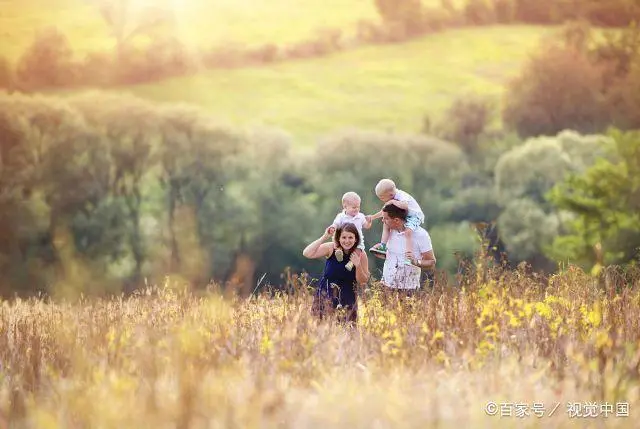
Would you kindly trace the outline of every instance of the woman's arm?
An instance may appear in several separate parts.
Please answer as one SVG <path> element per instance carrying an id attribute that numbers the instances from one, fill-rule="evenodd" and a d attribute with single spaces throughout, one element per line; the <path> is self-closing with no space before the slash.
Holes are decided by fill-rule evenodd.
<path id="1" fill-rule="evenodd" d="M 368 265 L 368 259 L 366 253 L 361 252 L 359 257 L 356 253 L 352 253 L 350 259 L 353 263 L 355 267 L 356 271 L 356 280 L 361 286 L 367 283 L 370 276 Z"/>
<path id="2" fill-rule="evenodd" d="M 333 247 L 333 243 L 322 243 L 332 236 L 328 233 L 329 227 L 322 236 L 308 245 L 303 251 L 303 255 L 307 258 L 312 259 L 329 256 L 330 252 Z"/>

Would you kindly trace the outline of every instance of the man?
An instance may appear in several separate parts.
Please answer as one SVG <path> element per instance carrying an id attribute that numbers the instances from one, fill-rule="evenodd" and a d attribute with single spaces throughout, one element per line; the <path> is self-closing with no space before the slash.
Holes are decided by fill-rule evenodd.
<path id="1" fill-rule="evenodd" d="M 433 250 L 430 236 L 424 228 L 418 227 L 413 234 L 413 244 L 411 265 L 406 265 L 404 261 L 407 255 L 406 242 L 404 235 L 407 211 L 391 204 L 383 208 L 382 220 L 389 229 L 390 233 L 388 238 L 386 256 L 376 255 L 374 256 L 385 259 L 382 282 L 386 286 L 392 289 L 415 290 L 420 289 L 422 270 L 432 269 L 435 265 L 436 261 Z"/>

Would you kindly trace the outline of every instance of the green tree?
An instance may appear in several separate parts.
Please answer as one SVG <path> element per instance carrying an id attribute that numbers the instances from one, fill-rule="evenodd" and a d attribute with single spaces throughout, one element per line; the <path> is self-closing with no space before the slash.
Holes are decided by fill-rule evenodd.
<path id="1" fill-rule="evenodd" d="M 108 192 L 109 198 L 113 199 L 123 213 L 127 232 L 126 237 L 133 261 L 132 281 L 135 283 L 141 279 L 143 265 L 147 255 L 147 238 L 143 230 L 142 220 L 148 199 L 146 189 L 151 178 L 152 169 L 158 165 L 157 143 L 159 138 L 159 114 L 148 104 L 136 98 L 93 92 L 72 98 L 71 102 L 80 111 L 88 124 L 98 132 L 108 148 L 107 163 L 110 168 L 106 175 L 109 188 Z"/>
<path id="2" fill-rule="evenodd" d="M 0 119 L 5 139 L 2 143 L 2 175 L 0 185 L 3 203 L 7 206 L 2 225 L 8 239 L 4 243 L 5 261 L 12 261 L 7 271 L 15 286 L 36 289 L 44 289 L 44 284 L 54 284 L 65 279 L 70 281 L 69 262 L 65 257 L 75 252 L 65 252 L 64 247 L 76 248 L 73 244 L 60 239 L 70 227 L 75 217 L 91 200 L 92 187 L 86 161 L 91 133 L 80 115 L 65 103 L 51 98 L 37 97 L 33 98 L 17 95 L 0 99 Z"/>
<path id="3" fill-rule="evenodd" d="M 604 154 L 604 142 L 601 136 L 582 136 L 574 132 L 566 131 L 554 137 L 533 138 L 505 153 L 498 161 L 495 168 L 495 189 L 502 211 L 498 219 L 498 226 L 511 259 L 536 261 L 539 267 L 550 268 L 550 261 L 545 261 L 544 250 L 561 231 L 566 219 L 566 215 L 554 207 L 546 198 L 547 192 L 571 173 L 584 171 L 595 162 L 598 157 Z"/>
<path id="4" fill-rule="evenodd" d="M 575 215 L 567 232 L 556 238 L 549 252 L 555 258 L 589 267 L 599 264 L 616 264 L 629 262 L 637 258 L 640 245 L 640 133 L 613 130 L 608 133 L 610 139 L 608 157 L 599 159 L 596 163 L 584 172 L 573 174 L 553 188 L 549 198 L 559 208 L 570 212 Z"/>
<path id="5" fill-rule="evenodd" d="M 287 267 L 300 268 L 311 265 L 302 258 L 301 252 L 306 244 L 305 239 L 311 234 L 315 235 L 313 225 L 318 217 L 312 204 L 314 196 L 299 185 L 302 180 L 301 166 L 295 163 L 292 150 L 293 145 L 288 135 L 276 130 L 261 130 L 247 135 L 244 147 L 238 158 L 234 170 L 237 176 L 226 182 L 220 203 L 209 216 L 217 216 L 220 220 L 210 232 L 208 241 L 217 244 L 213 250 L 214 259 L 230 261 L 229 270 L 223 278 L 240 287 L 244 294 L 256 287 L 256 281 L 265 276 L 263 280 L 280 284 L 278 276 Z M 213 211 L 214 206 L 208 205 L 207 209 Z"/>
<path id="6" fill-rule="evenodd" d="M 221 212 L 226 200 L 225 187 L 232 180 L 242 180 L 239 170 L 238 158 L 245 149 L 245 137 L 239 133 L 218 126 L 214 121 L 195 108 L 180 106 L 169 106 L 160 110 L 161 117 L 159 146 L 162 170 L 159 177 L 165 194 L 168 236 L 168 247 L 170 251 L 170 271 L 181 271 L 189 256 L 197 253 L 194 249 L 179 245 L 180 236 L 185 234 L 178 217 L 190 212 L 195 218 L 194 224 L 188 223 L 188 228 L 194 228 L 198 239 L 194 245 L 207 254 L 195 257 L 207 259 L 202 272 L 193 274 L 200 280 L 206 281 L 221 271 L 219 261 L 212 259 L 212 253 L 219 243 L 214 236 L 218 226 L 226 220 Z"/>

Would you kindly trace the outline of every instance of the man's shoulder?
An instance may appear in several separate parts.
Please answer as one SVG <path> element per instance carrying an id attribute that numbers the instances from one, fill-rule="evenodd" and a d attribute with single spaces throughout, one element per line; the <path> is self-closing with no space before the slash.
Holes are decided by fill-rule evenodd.
<path id="1" fill-rule="evenodd" d="M 423 246 L 428 248 L 432 247 L 432 243 L 430 235 L 427 230 L 421 227 L 418 227 L 415 231 L 414 233 L 415 241 L 421 245 L 421 247 Z"/>
<path id="2" fill-rule="evenodd" d="M 430 235 L 426 229 L 420 226 L 418 226 L 413 232 L 413 236 L 420 237 L 429 237 L 430 239 Z M 390 234 L 397 235 L 404 235 L 404 231 L 399 231 L 395 229 L 390 229 Z"/>
<path id="3" fill-rule="evenodd" d="M 419 236 L 430 237 L 430 235 L 426 229 L 420 226 L 418 226 L 415 231 L 414 234 Z"/>
<path id="4" fill-rule="evenodd" d="M 413 236 L 418 240 L 429 240 L 429 242 L 431 238 L 430 235 L 427 231 L 427 230 L 421 227 L 417 227 L 413 232 Z"/>

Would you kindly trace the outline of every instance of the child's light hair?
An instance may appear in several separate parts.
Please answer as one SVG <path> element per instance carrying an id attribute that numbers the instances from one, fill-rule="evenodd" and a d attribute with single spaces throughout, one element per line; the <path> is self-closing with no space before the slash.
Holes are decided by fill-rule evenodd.
<path id="1" fill-rule="evenodd" d="M 361 203 L 361 197 L 355 192 L 349 191 L 344 194 L 342 198 L 342 203 L 344 204 L 347 202 L 354 202 Z"/>
<path id="2" fill-rule="evenodd" d="M 390 193 L 394 193 L 396 190 L 396 186 L 394 182 L 390 179 L 381 179 L 378 183 L 375 188 L 375 192 L 377 196 L 380 196 L 384 194 Z"/>

